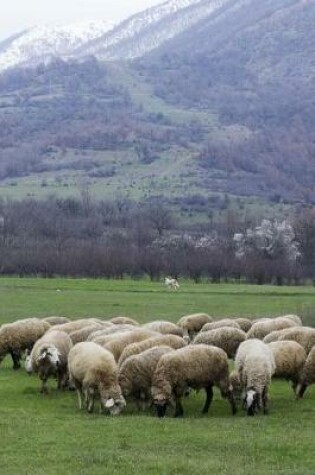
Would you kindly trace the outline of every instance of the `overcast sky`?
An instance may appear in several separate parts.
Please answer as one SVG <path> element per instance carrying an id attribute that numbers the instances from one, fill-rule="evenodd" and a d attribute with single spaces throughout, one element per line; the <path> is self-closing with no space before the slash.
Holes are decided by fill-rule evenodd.
<path id="1" fill-rule="evenodd" d="M 132 14 L 163 2 L 164 0 L 6 0 L 1 0 L 0 25 L 0 39 L 4 39 L 15 33 L 34 25 L 43 24 L 62 24 L 85 20 L 93 20 L 102 19 L 112 21 L 123 19 Z"/>

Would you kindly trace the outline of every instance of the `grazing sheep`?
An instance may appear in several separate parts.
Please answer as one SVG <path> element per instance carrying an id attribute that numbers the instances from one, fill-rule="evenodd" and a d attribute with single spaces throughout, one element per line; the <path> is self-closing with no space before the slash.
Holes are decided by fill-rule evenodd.
<path id="1" fill-rule="evenodd" d="M 278 341 L 285 340 L 293 340 L 300 344 L 305 350 L 308 355 L 312 348 L 315 344 L 315 328 L 309 327 L 296 327 L 288 329 L 280 336 Z"/>
<path id="2" fill-rule="evenodd" d="M 130 397 L 134 398 L 139 409 L 144 410 L 152 405 L 151 387 L 153 375 L 161 356 L 174 350 L 167 346 L 155 346 L 140 353 L 127 358 L 120 367 L 119 372 L 119 383 L 121 387 L 122 393 L 125 398 Z"/>
<path id="3" fill-rule="evenodd" d="M 284 378 L 292 381 L 292 387 L 294 392 L 299 381 L 301 376 L 301 372 L 305 362 L 306 358 L 306 354 L 304 349 L 301 345 L 294 341 L 275 341 L 268 344 L 271 349 L 275 360 L 276 367 L 274 377 Z"/>
<path id="4" fill-rule="evenodd" d="M 201 328 L 201 332 L 204 332 L 208 331 L 213 330 L 224 327 L 230 327 L 238 329 L 240 329 L 240 325 L 234 320 L 230 319 L 223 319 L 213 322 L 207 323 Z"/>
<path id="5" fill-rule="evenodd" d="M 238 324 L 243 331 L 248 332 L 252 325 L 252 321 L 250 319 L 242 317 L 239 317 L 235 319 L 235 322 L 238 323 Z"/>
<path id="6" fill-rule="evenodd" d="M 168 404 L 175 402 L 175 417 L 183 416 L 184 412 L 181 402 L 181 398 L 186 392 L 189 387 L 196 389 L 205 389 L 207 396 L 205 404 L 202 412 L 207 414 L 213 397 L 213 385 L 220 387 L 221 396 L 229 399 L 233 415 L 236 411 L 236 408 L 229 380 L 228 358 L 225 352 L 219 348 L 213 346 L 201 345 L 190 345 L 164 355 L 160 359 L 153 377 L 151 391 L 154 403 L 156 407 L 158 417 L 164 417 Z"/>
<path id="7" fill-rule="evenodd" d="M 43 320 L 49 323 L 51 326 L 56 325 L 62 324 L 70 322 L 70 319 L 66 317 L 56 316 L 48 316 L 50 317 L 45 317 Z"/>
<path id="8" fill-rule="evenodd" d="M 143 329 L 138 331 L 132 332 L 128 332 L 120 334 L 110 336 L 111 339 L 105 343 L 104 339 L 102 343 L 96 339 L 95 342 L 101 345 L 108 350 L 113 354 L 117 363 L 126 346 L 130 344 L 135 342 L 139 342 L 145 340 L 154 336 L 158 336 L 160 334 L 147 330 Z"/>
<path id="9" fill-rule="evenodd" d="M 91 333 L 87 339 L 87 341 L 93 341 L 97 338 L 101 336 L 106 336 L 114 334 L 123 333 L 127 331 L 136 331 L 140 328 L 133 325 L 125 324 L 117 325 L 111 324 L 111 326 L 96 331 Z"/>
<path id="10" fill-rule="evenodd" d="M 207 323 L 212 322 L 212 317 L 205 313 L 196 313 L 194 314 L 186 315 L 180 318 L 176 325 L 183 329 L 183 335 L 191 340 L 194 338 L 195 334 L 199 332 L 203 326 Z"/>
<path id="11" fill-rule="evenodd" d="M 236 402 L 240 402 L 241 401 L 242 393 L 242 385 L 241 383 L 239 374 L 237 370 L 233 370 L 230 374 L 230 383 L 232 387 L 234 398 Z"/>
<path id="12" fill-rule="evenodd" d="M 270 333 L 269 333 L 263 338 L 263 342 L 268 343 L 275 342 L 273 341 L 278 341 L 281 335 L 286 334 L 284 333 L 288 330 L 286 327 L 285 329 L 279 330 L 275 330 Z"/>
<path id="13" fill-rule="evenodd" d="M 180 286 L 177 280 L 177 279 L 170 277 L 165 277 L 164 279 L 164 283 L 168 289 L 175 290 L 179 289 Z"/>
<path id="14" fill-rule="evenodd" d="M 154 337 L 138 342 L 132 343 L 125 347 L 118 361 L 118 365 L 121 366 L 126 359 L 130 356 L 138 354 L 150 348 L 157 346 L 166 346 L 170 347 L 174 349 L 178 349 L 183 347 L 187 345 L 187 342 L 182 338 L 178 336 L 169 334 L 167 335 L 162 335 Z"/>
<path id="15" fill-rule="evenodd" d="M 84 327 L 88 326 L 92 324 L 99 323 L 99 322 L 95 321 L 98 319 L 90 318 L 85 318 L 87 319 L 82 319 L 74 320 L 64 324 L 56 325 L 51 329 L 54 330 L 58 330 L 63 331 L 69 334 Z"/>
<path id="16" fill-rule="evenodd" d="M 67 362 L 68 354 L 73 345 L 71 339 L 67 333 L 58 330 L 54 331 L 53 330 L 48 332 L 44 335 L 36 342 L 30 355 L 30 365 L 33 372 L 38 373 L 40 380 L 42 381 L 41 392 L 44 393 L 48 393 L 47 383 L 47 379 L 52 376 L 56 376 L 58 381 L 57 388 L 58 389 L 64 388 L 68 380 L 68 371 Z M 27 364 L 26 368 L 29 372 L 29 367 Z"/>
<path id="17" fill-rule="evenodd" d="M 266 415 L 268 411 L 267 405 L 268 401 L 268 388 L 276 368 L 274 357 L 271 348 L 259 339 L 250 339 L 241 343 L 237 351 L 235 359 L 235 363 L 245 395 L 244 404 L 248 415 L 253 416 L 263 405 L 263 411 Z"/>
<path id="18" fill-rule="evenodd" d="M 181 328 L 177 325 L 171 322 L 165 321 L 153 321 L 143 325 L 142 328 L 144 328 L 161 333 L 162 334 L 173 334 L 178 336 L 183 337 L 183 329 Z"/>
<path id="19" fill-rule="evenodd" d="M 273 331 L 278 330 L 285 329 L 283 328 L 297 327 L 298 324 L 291 318 L 282 317 L 278 317 L 273 319 L 262 319 L 254 323 L 250 329 L 247 334 L 247 339 L 251 339 L 255 338 L 258 339 L 263 340 L 265 336 Z"/>
<path id="20" fill-rule="evenodd" d="M 296 392 L 297 398 L 302 398 L 308 386 L 314 384 L 315 382 L 315 345 L 314 345 L 308 355 L 303 368 L 301 374 L 300 380 L 296 389 Z"/>
<path id="21" fill-rule="evenodd" d="M 13 362 L 13 369 L 18 370 L 20 366 L 21 353 L 25 350 L 31 350 L 35 342 L 50 328 L 50 324 L 47 322 L 37 318 L 29 318 L 27 319 L 19 320 L 12 323 L 2 325 L 0 329 L 0 363 L 7 354 L 10 354 Z"/>
<path id="22" fill-rule="evenodd" d="M 126 404 L 121 392 L 121 389 L 118 383 L 118 370 L 117 365 L 111 353 L 94 342 L 82 342 L 77 344 L 70 350 L 68 358 L 68 363 L 70 378 L 70 382 L 73 383 L 77 391 L 79 404 L 79 408 L 82 409 L 82 397 L 83 395 L 86 408 L 88 412 L 93 412 L 95 395 L 99 393 L 101 406 L 108 409 L 111 415 L 118 415 Z"/>
<path id="23" fill-rule="evenodd" d="M 129 317 L 122 316 L 118 316 L 118 317 L 111 318 L 109 321 L 114 324 L 117 325 L 127 324 L 135 326 L 137 326 L 140 324 L 137 321 Z"/>
<path id="24" fill-rule="evenodd" d="M 203 344 L 212 345 L 218 347 L 222 349 L 226 352 L 228 357 L 233 359 L 240 344 L 241 343 L 246 340 L 246 333 L 238 328 L 230 327 L 221 327 L 216 329 L 208 331 L 201 332 L 193 339 L 193 344 Z"/>
<path id="25" fill-rule="evenodd" d="M 83 328 L 76 330 L 70 333 L 69 334 L 73 344 L 80 343 L 78 342 L 86 341 L 90 334 L 97 331 L 102 329 L 103 328 L 101 324 L 97 323 L 89 325 L 83 327 Z"/>
<path id="26" fill-rule="evenodd" d="M 302 320 L 301 319 L 298 315 L 293 314 L 289 314 L 287 315 L 283 315 L 282 317 L 291 319 L 292 320 L 299 326 L 302 326 L 303 324 Z"/>

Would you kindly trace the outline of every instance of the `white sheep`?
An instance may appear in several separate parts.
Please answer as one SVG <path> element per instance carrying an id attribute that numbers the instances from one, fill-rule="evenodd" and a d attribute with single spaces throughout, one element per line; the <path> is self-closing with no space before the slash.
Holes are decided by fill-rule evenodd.
<path id="1" fill-rule="evenodd" d="M 205 313 L 197 313 L 193 314 L 186 315 L 180 318 L 177 324 L 183 330 L 183 334 L 188 340 L 192 340 L 197 332 L 198 333 L 205 324 L 213 321 L 212 317 Z"/>
<path id="2" fill-rule="evenodd" d="M 144 328 L 163 334 L 173 334 L 178 336 L 183 337 L 183 329 L 181 328 L 177 325 L 171 322 L 167 321 L 159 320 L 154 320 L 156 321 L 149 322 L 141 326 Z"/>
<path id="3" fill-rule="evenodd" d="M 205 404 L 202 412 L 207 414 L 213 397 L 213 386 L 219 386 L 222 396 L 229 399 L 233 415 L 236 411 L 236 408 L 229 379 L 229 372 L 227 355 L 224 351 L 217 347 L 204 345 L 189 345 L 185 347 L 171 352 L 162 356 L 159 361 L 153 377 L 151 390 L 154 403 L 157 411 L 158 417 L 164 417 L 168 404 L 175 404 L 175 417 L 183 416 L 184 412 L 181 402 L 181 398 L 185 395 L 189 387 L 196 389 L 205 389 L 207 396 Z"/>
<path id="4" fill-rule="evenodd" d="M 265 415 L 268 411 L 268 388 L 276 368 L 274 357 L 271 348 L 259 339 L 251 339 L 241 343 L 237 351 L 235 359 L 235 365 L 239 375 L 243 390 L 245 391 L 244 405 L 248 415 L 252 416 L 262 407 Z"/>
<path id="5" fill-rule="evenodd" d="M 138 408 L 144 410 L 152 405 L 151 387 L 153 375 L 160 358 L 165 354 L 175 350 L 167 346 L 155 346 L 135 355 L 128 357 L 119 368 L 119 382 L 124 397 L 126 398 L 130 397 L 135 399 Z"/>
<path id="6" fill-rule="evenodd" d="M 255 322 L 250 329 L 247 334 L 247 339 L 257 338 L 263 340 L 266 335 L 276 330 L 280 330 L 286 328 L 297 327 L 299 324 L 293 319 L 289 317 L 288 318 L 284 316 L 285 317 L 278 317 L 271 319 L 265 318 Z"/>
<path id="7" fill-rule="evenodd" d="M 95 395 L 98 393 L 100 397 L 101 407 L 108 409 L 111 415 L 118 415 L 126 405 L 124 397 L 122 396 L 121 389 L 118 383 L 118 368 L 113 356 L 110 352 L 94 342 L 82 342 L 77 344 L 69 351 L 68 362 L 70 381 L 76 387 L 79 404 L 79 408 L 82 409 L 82 397 L 84 397 L 85 406 L 88 412 L 93 412 Z"/>
<path id="8" fill-rule="evenodd" d="M 168 335 L 161 335 L 154 337 L 149 338 L 140 342 L 132 343 L 125 347 L 118 361 L 118 365 L 121 366 L 126 359 L 131 356 L 141 353 L 146 350 L 153 347 L 158 346 L 166 346 L 170 347 L 174 349 L 178 349 L 183 347 L 187 345 L 187 342 L 182 338 L 176 335 L 166 334 Z"/>
<path id="9" fill-rule="evenodd" d="M 238 329 L 241 329 L 239 324 L 235 320 L 227 318 L 226 319 L 222 319 L 215 321 L 207 323 L 202 327 L 200 331 L 204 332 L 224 327 L 230 327 Z"/>
<path id="10" fill-rule="evenodd" d="M 37 318 L 28 318 L 26 319 L 18 320 L 12 323 L 2 325 L 0 329 L 0 363 L 7 353 L 11 355 L 13 363 L 13 369 L 20 369 L 20 361 L 22 352 L 26 350 L 31 350 L 36 340 L 42 336 L 45 332 L 51 328 L 49 323 Z"/>
<path id="11" fill-rule="evenodd" d="M 49 377 L 57 377 L 57 389 L 61 389 L 65 387 L 68 381 L 68 371 L 67 360 L 69 352 L 73 345 L 71 339 L 67 333 L 57 330 L 55 331 L 49 331 L 38 340 L 35 344 L 30 355 L 29 360 L 27 360 L 25 366 L 27 371 L 30 372 L 30 368 L 33 372 L 38 373 L 39 377 L 42 382 L 41 391 L 43 393 L 47 393 L 48 389 L 46 384 Z"/>
<path id="12" fill-rule="evenodd" d="M 268 345 L 271 349 L 275 360 L 276 368 L 273 376 L 286 379 L 292 381 L 292 387 L 295 393 L 297 385 L 301 378 L 301 374 L 306 358 L 306 353 L 304 349 L 301 345 L 294 341 L 285 341 L 276 341 L 268 343 Z"/>
<path id="13" fill-rule="evenodd" d="M 296 389 L 296 392 L 297 398 L 302 398 L 308 386 L 314 384 L 315 382 L 315 345 L 314 345 L 308 355 L 304 365 L 301 373 L 300 380 Z"/>
<path id="14" fill-rule="evenodd" d="M 246 340 L 246 333 L 239 328 L 229 327 L 220 327 L 213 330 L 205 331 L 199 333 L 194 339 L 192 343 L 195 344 L 203 344 L 212 345 L 220 348 L 224 350 L 229 358 L 234 358 L 237 350 L 239 346 L 242 342 Z"/>

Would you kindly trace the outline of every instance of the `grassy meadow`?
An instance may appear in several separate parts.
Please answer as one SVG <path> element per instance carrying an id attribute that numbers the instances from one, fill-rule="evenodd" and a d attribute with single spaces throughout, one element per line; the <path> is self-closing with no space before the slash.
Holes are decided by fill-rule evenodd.
<path id="1" fill-rule="evenodd" d="M 0 424 L 2 439 L 0 450 L 0 472 L 6 475 L 105 474 L 211 474 L 315 474 L 314 442 L 315 402 L 314 386 L 308 389 L 303 400 L 296 402 L 288 382 L 274 380 L 271 386 L 271 410 L 269 416 L 246 417 L 241 409 L 233 418 L 227 402 L 221 399 L 217 390 L 208 415 L 200 415 L 204 397 L 203 393 L 193 394 L 183 402 L 185 413 L 184 419 L 172 419 L 170 411 L 164 420 L 157 419 L 154 413 L 139 414 L 131 402 L 121 416 L 114 418 L 96 413 L 91 415 L 78 410 L 76 396 L 73 392 L 57 393 L 54 380 L 50 381 L 51 394 L 44 396 L 39 393 L 39 379 L 35 376 L 29 376 L 22 370 L 13 372 L 10 359 L 6 358 L 0 369 Z M 118 315 L 128 315 L 142 322 L 160 318 L 176 321 L 182 314 L 205 311 L 214 316 L 263 316 L 296 313 L 302 315 L 305 324 L 315 326 L 315 289 L 311 287 L 286 287 L 198 284 L 183 281 L 178 292 L 169 291 L 159 282 L 125 280 L 121 281 L 74 279 L 32 279 L 0 278 L 0 324 L 29 316 L 63 315 L 73 318 L 92 316 L 107 318 Z"/>

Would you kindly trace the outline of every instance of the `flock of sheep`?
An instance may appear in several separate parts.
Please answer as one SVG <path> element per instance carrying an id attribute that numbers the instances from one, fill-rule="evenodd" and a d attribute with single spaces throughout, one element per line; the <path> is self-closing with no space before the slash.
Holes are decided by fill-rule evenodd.
<path id="1" fill-rule="evenodd" d="M 14 369 L 21 368 L 21 359 L 24 355 L 26 372 L 38 374 L 41 381 L 41 392 L 48 392 L 47 381 L 51 376 L 57 379 L 57 388 L 61 390 L 67 388 L 76 389 L 80 409 L 84 407 L 89 412 L 93 412 L 95 399 L 100 400 L 100 408 L 115 416 L 122 411 L 128 400 L 134 400 L 141 411 L 155 406 L 158 417 L 164 417 L 168 406 L 175 407 L 174 417 L 184 416 L 182 398 L 189 395 L 192 389 L 205 389 L 206 399 L 202 412 L 207 414 L 213 398 L 213 386 L 218 387 L 222 397 L 228 401 L 233 415 L 237 409 L 237 404 L 241 401 L 248 415 L 253 415 L 262 409 L 264 413 L 268 413 L 268 390 L 272 377 L 281 377 L 291 381 L 293 390 L 297 398 L 302 398 L 307 387 L 315 382 L 315 328 L 303 326 L 300 317 L 293 315 L 253 320 L 245 318 L 227 318 L 215 321 L 206 313 L 182 316 L 176 324 L 166 321 L 154 321 L 141 325 L 129 317 L 117 317 L 106 321 L 96 318 L 88 318 L 70 321 L 65 317 L 29 318 L 2 325 L 0 329 L 0 362 L 7 354 L 11 355 Z M 230 372 L 229 359 L 234 360 L 234 370 Z"/>

